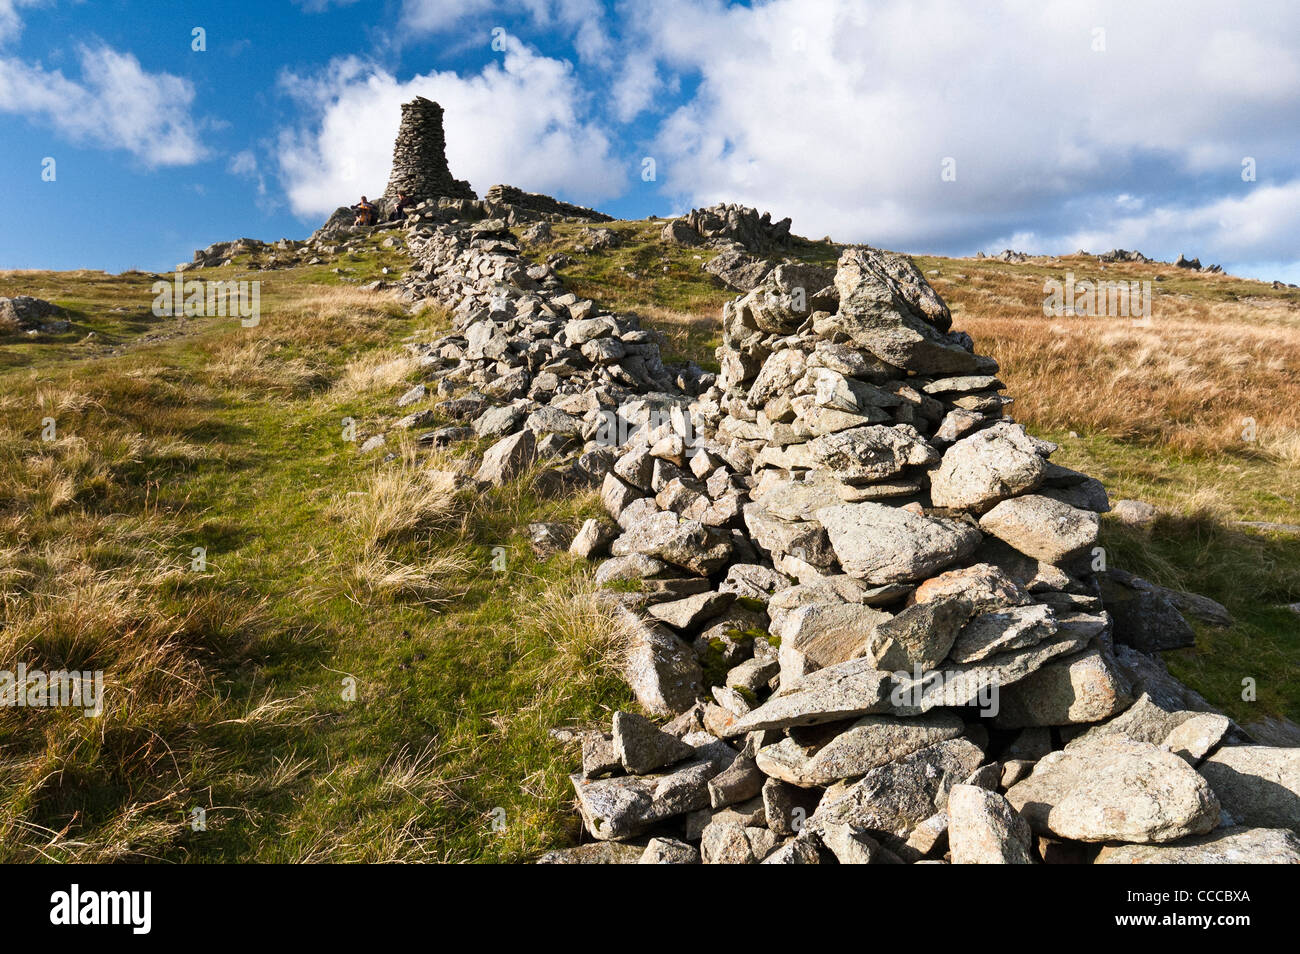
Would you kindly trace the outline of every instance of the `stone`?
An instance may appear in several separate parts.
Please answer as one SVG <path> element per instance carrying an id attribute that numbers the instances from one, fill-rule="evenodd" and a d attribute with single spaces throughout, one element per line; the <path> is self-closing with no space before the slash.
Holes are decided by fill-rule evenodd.
<path id="1" fill-rule="evenodd" d="M 829 567 L 834 564 L 835 556 L 825 531 L 819 524 L 808 520 L 793 521 L 781 519 L 772 515 L 762 502 L 746 504 L 742 510 L 744 522 L 754 542 L 770 553 L 795 555 L 806 562 L 818 567 Z"/>
<path id="2" fill-rule="evenodd" d="M 1281 828 L 1256 828 L 1234 826 L 1216 830 L 1205 835 L 1191 837 L 1169 844 L 1105 846 L 1098 855 L 1095 864 L 1300 864 L 1300 839 L 1294 831 Z"/>
<path id="3" fill-rule="evenodd" d="M 583 737 L 582 748 L 582 773 L 584 778 L 591 779 L 602 777 L 621 770 L 621 763 L 615 750 L 612 737 L 602 733 L 591 732 Z"/>
<path id="4" fill-rule="evenodd" d="M 845 572 L 873 584 L 881 584 L 921 580 L 971 555 L 982 540 L 978 530 L 956 521 L 919 515 L 906 510 L 872 502 L 863 502 L 823 508 L 816 512 L 816 518 L 826 530 L 833 549 Z"/>
<path id="5" fill-rule="evenodd" d="M 1148 528 L 1154 524 L 1158 516 L 1159 511 L 1152 505 L 1142 501 L 1125 499 L 1115 502 L 1110 513 L 1122 523 L 1132 527 Z"/>
<path id="6" fill-rule="evenodd" d="M 598 841 L 574 847 L 549 851 L 538 857 L 537 864 L 630 864 L 637 863 L 643 855 L 644 850 L 640 845 Z"/>
<path id="7" fill-rule="evenodd" d="M 951 788 L 969 776 L 983 759 L 983 751 L 968 740 L 959 738 L 939 742 L 869 771 L 857 782 L 836 784 L 827 789 L 810 823 L 813 827 L 830 822 L 846 823 L 866 832 L 887 848 L 900 847 L 914 828 L 945 805 Z"/>
<path id="8" fill-rule="evenodd" d="M 811 837 L 797 837 L 788 841 L 767 856 L 761 863 L 766 864 L 818 864 L 823 863 L 822 853 L 817 840 Z"/>
<path id="9" fill-rule="evenodd" d="M 938 468 L 931 473 L 931 499 L 936 507 L 967 509 L 982 512 L 998 502 L 1036 489 L 1042 482 L 1047 470 L 1047 464 L 1020 425 L 1000 422 L 956 442 L 946 450 Z"/>
<path id="10" fill-rule="evenodd" d="M 503 439 L 492 446 L 484 455 L 482 464 L 475 475 L 477 480 L 499 486 L 503 485 L 518 476 L 533 463 L 536 445 L 535 435 L 530 431 L 525 430 Z"/>
<path id="11" fill-rule="evenodd" d="M 624 482 L 613 473 L 605 473 L 601 490 L 602 503 L 610 516 L 617 520 L 633 501 L 644 498 L 642 492 Z"/>
<path id="12" fill-rule="evenodd" d="M 955 785 L 950 792 L 947 800 L 948 840 L 953 864 L 1032 864 L 1030 827 L 1001 794 L 971 785 Z"/>
<path id="13" fill-rule="evenodd" d="M 1231 823 L 1256 827 L 1300 829 L 1300 748 L 1284 748 L 1268 746 L 1224 746 L 1201 763 L 1199 771 L 1209 783 Z"/>
<path id="14" fill-rule="evenodd" d="M 1051 662 L 1012 685 L 1003 687 L 996 723 L 999 727 L 1012 728 L 1039 725 L 1065 725 L 1100 721 L 1121 712 L 1133 700 L 1128 682 L 1102 650 L 1093 648 L 1071 657 Z"/>
<path id="15" fill-rule="evenodd" d="M 936 743 L 961 736 L 965 725 L 959 716 L 945 712 L 934 712 L 910 718 L 881 715 L 863 716 L 814 753 L 793 765 L 789 748 L 785 752 L 769 751 L 772 747 L 760 749 L 757 755 L 759 766 L 768 774 L 800 787 L 824 786 L 840 780 L 861 776 L 873 769 Z"/>
<path id="16" fill-rule="evenodd" d="M 699 850 L 686 842 L 671 838 L 658 837 L 650 839 L 638 860 L 638 864 L 697 864 L 701 863 Z"/>
<path id="17" fill-rule="evenodd" d="M 1031 776 L 1015 785 L 1006 794 L 1007 800 L 1039 832 L 1083 842 L 1124 841 L 1134 843 L 1161 843 L 1206 833 L 1218 825 L 1220 804 L 1209 784 L 1182 759 L 1147 743 L 1112 737 L 1093 744 L 1050 754 L 1038 762 Z"/>
<path id="18" fill-rule="evenodd" d="M 938 460 L 939 455 L 914 428 L 908 425 L 889 426 L 871 425 L 826 434 L 811 441 L 808 448 L 814 462 L 832 472 L 840 481 L 852 485 L 882 480 L 899 474 L 907 466 L 926 466 Z"/>
<path id="19" fill-rule="evenodd" d="M 1024 554 L 1049 564 L 1057 564 L 1085 554 L 1095 545 L 1099 529 L 1099 519 L 1096 513 L 1082 510 L 1043 496 L 1031 494 L 1001 501 L 979 519 L 980 529 L 997 537 Z"/>
<path id="20" fill-rule="evenodd" d="M 879 845 L 877 841 L 864 831 L 846 823 L 823 821 L 816 826 L 815 834 L 818 839 L 840 864 L 870 864 L 897 863 L 898 859 L 893 857 Z"/>
<path id="21" fill-rule="evenodd" d="M 709 575 L 726 564 L 733 551 L 733 546 L 729 538 L 697 521 L 684 520 L 673 512 L 659 512 L 639 522 L 612 543 L 610 551 L 615 557 L 636 553 L 653 556 L 703 576 Z"/>
<path id="22" fill-rule="evenodd" d="M 972 612 L 971 604 L 958 595 L 909 606 L 894 617 L 878 624 L 871 635 L 867 653 L 880 669 L 893 671 L 932 670 L 949 655 Z"/>
<path id="23" fill-rule="evenodd" d="M 772 634 L 780 639 L 781 671 L 786 678 L 802 676 L 807 672 L 844 662 L 864 654 L 876 626 L 891 619 L 887 613 L 857 603 L 811 603 L 782 615 L 772 628 Z"/>
<path id="24" fill-rule="evenodd" d="M 597 518 L 588 518 L 582 525 L 569 546 L 570 555 L 584 559 L 591 559 L 600 555 L 618 534 L 618 527 L 608 521 Z"/>
<path id="25" fill-rule="evenodd" d="M 905 257 L 869 248 L 855 247 L 844 250 L 839 261 L 834 281 L 840 297 L 839 310 L 832 320 L 834 325 L 857 344 L 891 365 L 921 374 L 961 375 L 984 370 L 976 356 L 945 336 L 952 322 L 948 310 L 914 265 Z"/>
<path id="26" fill-rule="evenodd" d="M 685 740 L 696 749 L 693 757 L 674 766 L 670 772 L 656 775 L 625 776 L 589 781 L 578 775 L 571 776 L 584 824 L 591 836 L 601 841 L 624 840 L 637 836 L 667 819 L 706 807 L 708 803 L 707 782 L 731 763 L 735 753 L 728 746 L 702 733 L 698 738 L 689 736 Z"/>
<path id="27" fill-rule="evenodd" d="M 744 826 L 731 822 L 719 822 L 714 820 L 702 832 L 700 852 L 703 864 L 758 864 L 777 847 L 777 836 L 765 828 Z"/>
<path id="28" fill-rule="evenodd" d="M 962 628 L 952 647 L 951 659 L 960 663 L 976 662 L 996 653 L 1033 646 L 1057 633 L 1056 617 L 1051 607 L 1043 604 L 1032 604 L 991 611 L 977 615 Z"/>
<path id="29" fill-rule="evenodd" d="M 709 591 L 697 594 L 678 600 L 660 603 L 650 607 L 649 613 L 653 617 L 679 630 L 693 629 L 702 622 L 718 615 L 729 607 L 734 599 L 732 594 Z"/>
<path id="30" fill-rule="evenodd" d="M 1189 647 L 1195 644 L 1195 633 L 1172 603 L 1161 592 L 1141 578 L 1117 571 L 1109 571 L 1098 576 L 1103 604 L 1114 620 L 1113 630 L 1116 641 L 1149 654 L 1172 649 Z"/>
<path id="31" fill-rule="evenodd" d="M 812 672 L 735 723 L 727 736 L 732 737 L 756 730 L 823 723 L 889 710 L 889 677 L 877 670 L 869 659 L 855 659 L 848 662 Z"/>
<path id="32" fill-rule="evenodd" d="M 661 730 L 646 718 L 632 713 L 618 711 L 613 715 L 612 743 L 613 753 L 628 774 L 643 775 L 694 755 L 694 749 L 677 738 Z"/>
<path id="33" fill-rule="evenodd" d="M 663 627 L 647 623 L 625 607 L 619 610 L 619 621 L 628 636 L 623 666 L 623 676 L 642 708 L 655 716 L 670 718 L 690 708 L 702 690 L 703 674 L 695 655 L 687 645 Z"/>
<path id="34" fill-rule="evenodd" d="M 916 603 L 923 603 L 949 596 L 959 596 L 970 602 L 975 612 L 984 612 L 1022 605 L 1030 600 L 1028 594 L 1009 576 L 999 568 L 987 563 L 980 563 L 967 567 L 947 571 L 925 581 L 916 588 L 914 598 Z"/>

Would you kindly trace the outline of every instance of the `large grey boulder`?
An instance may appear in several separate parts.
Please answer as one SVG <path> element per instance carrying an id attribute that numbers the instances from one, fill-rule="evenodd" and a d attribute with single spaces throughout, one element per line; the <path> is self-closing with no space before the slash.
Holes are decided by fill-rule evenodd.
<path id="1" fill-rule="evenodd" d="M 1220 804 L 1209 784 L 1181 758 L 1147 743 L 1112 737 L 1089 745 L 1050 754 L 1039 761 L 1030 777 L 1014 785 L 1005 795 L 1012 806 L 1024 816 L 1036 832 L 1084 842 L 1119 841 L 1137 843 L 1168 842 L 1208 832 L 1218 824 Z"/>
<path id="2" fill-rule="evenodd" d="M 1206 778 L 1218 797 L 1225 813 L 1234 823 L 1258 827 L 1287 828 L 1300 831 L 1300 748 L 1283 748 L 1267 746 L 1224 746 L 1200 764 L 1200 772 Z"/>
<path id="3" fill-rule="evenodd" d="M 951 325 L 949 310 L 908 258 L 870 248 L 847 248 L 839 260 L 835 281 L 840 300 L 838 311 L 832 320 L 835 327 L 859 345 L 889 364 L 922 374 L 962 374 L 992 370 L 945 334 Z"/>
<path id="4" fill-rule="evenodd" d="M 1043 481 L 1049 467 L 1021 425 L 999 422 L 955 443 L 945 452 L 939 467 L 931 473 L 931 496 L 934 506 L 982 511 L 1002 500 L 1035 490 Z"/>
<path id="5" fill-rule="evenodd" d="M 979 521 L 981 529 L 1001 539 L 1021 553 L 1050 564 L 1059 564 L 1088 552 L 1096 544 L 1100 523 L 1098 515 L 1040 495 L 1031 494 L 1002 501 L 986 513 Z"/>
<path id="6" fill-rule="evenodd" d="M 835 553 L 846 573 L 874 584 L 909 582 L 924 579 L 970 555 L 978 546 L 982 538 L 980 532 L 963 523 L 943 518 L 923 516 L 904 509 L 871 502 L 824 507 L 816 512 L 816 518 L 826 530 Z"/>
<path id="7" fill-rule="evenodd" d="M 1133 700 L 1129 684 L 1104 650 L 1093 648 L 1072 657 L 1049 663 L 1013 685 L 1005 687 L 1001 694 L 1001 708 L 996 720 L 999 727 L 1018 728 L 1029 726 L 1061 725 L 1096 722 L 1118 714 Z"/>
<path id="8" fill-rule="evenodd" d="M 811 441 L 808 448 L 813 460 L 834 474 L 842 482 L 852 485 L 884 480 L 900 473 L 908 466 L 923 467 L 939 460 L 938 452 L 910 425 L 869 425 L 826 434 Z"/>

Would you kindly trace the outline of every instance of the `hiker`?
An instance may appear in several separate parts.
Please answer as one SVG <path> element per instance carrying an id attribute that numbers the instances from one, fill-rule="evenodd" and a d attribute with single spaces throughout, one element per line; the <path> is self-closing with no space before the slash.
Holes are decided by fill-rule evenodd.
<path id="1" fill-rule="evenodd" d="M 408 196 L 403 192 L 399 192 L 396 204 L 390 216 L 388 221 L 393 222 L 401 221 L 406 217 L 410 210 L 415 204 L 414 200 Z"/>
<path id="2" fill-rule="evenodd" d="M 368 226 L 374 224 L 376 210 L 374 205 L 363 195 L 359 203 L 350 208 L 357 213 L 354 222 L 354 226 Z"/>

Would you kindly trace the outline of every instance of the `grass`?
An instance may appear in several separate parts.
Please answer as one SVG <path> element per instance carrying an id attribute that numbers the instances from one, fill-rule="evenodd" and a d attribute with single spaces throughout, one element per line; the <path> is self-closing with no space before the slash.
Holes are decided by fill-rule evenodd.
<path id="1" fill-rule="evenodd" d="M 6 338 L 0 348 L 0 668 L 103 669 L 107 684 L 104 715 L 90 720 L 63 709 L 0 708 L 0 860 L 337 861 L 519 861 L 579 837 L 567 778 L 577 754 L 551 739 L 551 727 L 601 721 L 632 699 L 616 673 L 620 636 L 583 563 L 562 553 L 539 562 L 528 547 L 526 524 L 538 520 L 577 521 L 600 511 L 594 493 L 546 500 L 524 479 L 475 499 L 436 476 L 481 446 L 430 454 L 401 439 L 366 457 L 357 447 L 403 414 L 393 399 L 420 376 L 402 342 L 439 333 L 446 316 L 429 309 L 413 316 L 360 284 L 399 275 L 405 260 L 372 235 L 361 252 L 269 272 L 249 256 L 197 275 L 262 281 L 263 322 L 251 329 L 227 319 L 153 317 L 149 274 L 0 272 L 0 294 L 37 294 L 70 309 L 73 329 L 48 339 Z M 1161 274 L 1153 329 L 1111 319 L 1045 320 L 1038 309 L 1044 279 L 1066 268 L 1098 278 L 1087 260 L 990 261 L 917 259 L 982 348 L 1000 359 L 1019 420 L 1061 446 L 1054 459 L 1101 477 L 1114 497 L 1149 499 L 1166 512 L 1150 533 L 1103 521 L 1110 563 L 1224 601 L 1239 621 L 1231 630 L 1201 629 L 1197 648 L 1166 655 L 1175 673 L 1244 723 L 1272 714 L 1300 720 L 1300 626 L 1282 604 L 1300 601 L 1300 547 L 1294 538 L 1237 527 L 1236 520 L 1298 521 L 1296 294 L 1234 279 L 1133 265 L 1135 276 Z M 528 253 L 568 252 L 575 261 L 559 270 L 572 289 L 609 307 L 636 312 L 668 338 L 668 356 L 713 365 L 720 307 L 732 294 L 699 268 L 711 253 L 659 244 L 659 221 L 611 223 L 626 241 L 607 253 L 573 254 L 580 227 L 557 226 L 555 240 Z M 792 251 L 809 262 L 834 260 L 834 245 L 811 242 Z M 1244 678 L 1258 681 L 1257 701 L 1242 700 Z M 1240 439 L 1243 417 L 1255 420 L 1254 441 Z"/>
<path id="2" fill-rule="evenodd" d="M 449 463 L 398 445 L 399 459 L 363 458 L 342 436 L 345 416 L 361 422 L 361 436 L 397 416 L 392 394 L 413 376 L 398 356 L 400 340 L 437 328 L 440 315 L 408 316 L 381 296 L 269 272 L 260 327 L 193 321 L 165 343 L 139 338 L 100 358 L 41 357 L 0 376 L 5 425 L 0 432 L 0 578 L 4 585 L 1 667 L 104 669 L 106 712 L 92 721 L 58 709 L 0 708 L 0 856 L 7 860 L 519 860 L 574 836 L 566 777 L 572 758 L 547 735 L 551 726 L 600 718 L 629 699 L 610 662 L 611 622 L 567 554 L 538 564 L 522 532 L 531 519 L 577 519 L 598 509 L 593 495 L 557 501 L 538 499 L 524 482 L 475 501 L 451 493 L 428 474 Z M 40 440 L 40 420 L 55 417 L 57 440 Z M 491 570 L 496 546 L 506 548 L 506 573 Z M 195 546 L 206 551 L 201 571 L 193 563 Z"/>

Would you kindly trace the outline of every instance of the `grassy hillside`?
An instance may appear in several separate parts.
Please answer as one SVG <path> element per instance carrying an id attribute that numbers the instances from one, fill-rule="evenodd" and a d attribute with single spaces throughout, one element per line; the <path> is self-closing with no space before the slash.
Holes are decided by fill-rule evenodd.
<path id="1" fill-rule="evenodd" d="M 550 727 L 599 719 L 630 701 L 612 666 L 611 623 L 592 596 L 588 569 L 561 555 L 539 562 L 527 547 L 527 523 L 596 514 L 594 496 L 545 500 L 525 481 L 474 499 L 429 474 L 457 468 L 455 456 L 396 443 L 362 456 L 359 443 L 401 415 L 393 399 L 420 375 L 401 342 L 437 333 L 446 319 L 432 310 L 411 317 L 386 295 L 355 286 L 403 268 L 401 253 L 372 244 L 365 252 L 290 270 L 254 272 L 246 259 L 199 276 L 262 280 L 262 323 L 243 329 L 236 320 L 153 318 L 149 274 L 0 272 L 0 295 L 35 294 L 70 309 L 73 328 L 59 336 L 0 340 L 0 580 L 3 586 L 0 667 L 104 669 L 109 683 L 105 715 L 89 720 L 62 710 L 0 708 L 0 859 L 521 860 L 576 836 L 567 781 L 575 756 L 547 734 Z M 1151 266 L 1113 266 L 1110 274 L 1138 279 L 1163 273 L 1150 328 L 1120 319 L 1044 319 L 1038 306 L 1048 272 L 1103 278 L 1090 260 L 1002 262 L 918 258 L 977 345 L 1001 360 L 1017 418 L 1062 446 L 1055 459 L 1101 477 L 1113 495 L 1157 502 L 1168 513 L 1149 534 L 1106 521 L 1105 544 L 1115 564 L 1221 599 L 1239 619 L 1231 631 L 1202 630 L 1199 647 L 1167 657 L 1180 676 L 1245 723 L 1273 714 L 1300 720 L 1300 618 L 1280 606 L 1300 600 L 1300 538 L 1242 528 L 1235 521 L 1300 522 L 1300 296 L 1263 285 Z M 625 243 L 601 254 L 575 255 L 578 227 L 556 227 L 556 240 L 528 252 L 572 255 L 560 272 L 575 291 L 642 316 L 669 337 L 669 355 L 712 366 L 721 304 L 733 295 L 700 269 L 709 252 L 661 245 L 658 222 L 614 223 Z M 795 250 L 808 261 L 833 262 L 835 246 L 814 242 Z M 1241 678 L 1258 680 L 1258 701 L 1241 701 Z M 1255 419 L 1255 441 L 1240 440 L 1240 420 Z M 505 572 L 493 570 L 494 547 L 505 547 Z M 357 420 L 356 441 L 344 440 L 344 418 Z M 41 439 L 44 418 L 56 420 L 54 440 Z"/>

